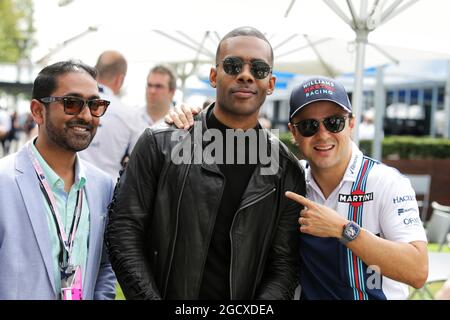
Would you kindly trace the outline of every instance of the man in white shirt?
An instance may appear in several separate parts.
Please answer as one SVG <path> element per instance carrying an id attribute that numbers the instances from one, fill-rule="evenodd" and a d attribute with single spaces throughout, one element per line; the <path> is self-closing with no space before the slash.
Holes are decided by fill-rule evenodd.
<path id="1" fill-rule="evenodd" d="M 176 88 L 176 78 L 173 71 L 169 67 L 162 65 L 157 65 L 151 69 L 147 77 L 146 92 L 146 106 L 139 109 L 137 113 L 137 122 L 136 126 L 141 133 L 147 128 L 156 124 L 164 121 L 164 117 L 169 111 L 172 103 Z"/>
<path id="2" fill-rule="evenodd" d="M 287 191 L 287 196 L 306 207 L 300 213 L 300 255 L 303 263 L 300 271 L 301 299 L 347 299 L 351 300 L 384 299 L 405 299 L 408 295 L 407 284 L 417 288 L 422 287 L 428 276 L 427 240 L 419 217 L 419 213 L 414 191 L 408 179 L 396 170 L 363 155 L 351 138 L 355 120 L 352 114 L 352 108 L 344 87 L 333 79 L 318 77 L 307 80 L 293 90 L 290 100 L 290 119 L 289 128 L 306 160 L 307 198 Z"/>
<path id="3" fill-rule="evenodd" d="M 367 114 L 363 116 L 363 121 L 360 123 L 359 128 L 359 139 L 362 140 L 373 140 L 375 135 L 375 127 L 373 119 L 373 115 L 369 114 Z"/>
<path id="4" fill-rule="evenodd" d="M 116 180 L 122 167 L 123 162 L 131 152 L 139 136 L 139 132 L 136 130 L 135 115 L 135 111 L 122 103 L 118 97 L 124 81 L 127 71 L 127 63 L 124 57 L 119 52 L 113 51 L 105 51 L 99 57 L 96 66 L 98 73 L 97 80 L 99 84 L 100 96 L 104 99 L 109 100 L 111 103 L 106 114 L 102 118 L 95 137 L 88 148 L 78 153 L 81 157 L 109 174 Z"/>

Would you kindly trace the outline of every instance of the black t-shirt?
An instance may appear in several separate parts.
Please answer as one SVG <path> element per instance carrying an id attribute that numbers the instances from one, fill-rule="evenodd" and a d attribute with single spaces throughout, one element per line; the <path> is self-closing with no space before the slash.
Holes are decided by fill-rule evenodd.
<path id="1" fill-rule="evenodd" d="M 224 163 L 218 165 L 221 172 L 225 178 L 225 182 L 220 205 L 218 210 L 204 270 L 202 283 L 200 289 L 199 298 L 208 300 L 219 299 L 230 299 L 230 273 L 231 247 L 230 230 L 234 216 L 239 207 L 243 195 L 248 184 L 250 178 L 256 167 L 256 163 L 249 155 L 249 140 L 246 138 L 245 149 L 243 147 L 237 148 L 236 138 L 234 143 L 229 145 L 233 147 L 235 158 L 233 163 L 227 163 L 226 158 L 227 150 L 226 135 L 225 133 L 227 129 L 234 130 L 227 127 L 218 120 L 211 111 L 207 121 L 207 125 L 208 129 L 217 129 L 221 131 L 223 139 L 223 151 Z M 237 154 L 245 152 L 245 164 L 237 164 Z M 260 129 L 259 126 L 254 129 Z"/>

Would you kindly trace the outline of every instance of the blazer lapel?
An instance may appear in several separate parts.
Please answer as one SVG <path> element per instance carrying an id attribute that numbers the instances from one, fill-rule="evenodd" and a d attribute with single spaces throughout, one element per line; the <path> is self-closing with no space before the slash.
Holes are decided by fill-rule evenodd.
<path id="1" fill-rule="evenodd" d="M 101 247 L 102 243 L 99 243 L 99 238 L 101 238 L 104 224 L 104 218 L 101 205 L 102 203 L 101 198 L 97 191 L 98 185 L 95 180 L 95 176 L 89 175 L 90 172 L 86 172 L 87 178 L 85 190 L 86 194 L 86 198 L 89 206 L 89 219 L 90 223 L 89 230 L 89 237 L 88 256 L 86 269 L 85 282 L 86 285 L 84 295 L 86 299 L 92 298 L 95 287 L 94 279 L 96 279 L 99 268 Z"/>
<path id="2" fill-rule="evenodd" d="M 38 180 L 27 151 L 27 144 L 17 153 L 16 164 L 16 180 L 23 200 L 29 216 L 36 240 L 39 246 L 41 255 L 42 255 L 49 279 L 56 294 L 52 257 L 51 252 L 51 242 L 49 234 L 49 230 L 45 208 L 42 198 Z"/>

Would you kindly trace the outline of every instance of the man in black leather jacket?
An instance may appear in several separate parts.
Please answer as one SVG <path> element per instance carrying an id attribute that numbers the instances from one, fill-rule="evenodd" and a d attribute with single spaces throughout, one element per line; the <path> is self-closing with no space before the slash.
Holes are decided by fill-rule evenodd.
<path id="1" fill-rule="evenodd" d="M 112 265 L 124 293 L 127 299 L 292 299 L 297 284 L 298 264 L 298 214 L 301 209 L 300 205 L 286 198 L 286 190 L 305 195 L 304 173 L 295 158 L 279 140 L 259 125 L 257 121 L 259 110 L 267 95 L 272 93 L 276 78 L 272 76 L 273 52 L 268 40 L 256 29 L 244 27 L 231 31 L 219 43 L 216 59 L 217 67 L 211 69 L 210 84 L 217 89 L 217 101 L 196 117 L 196 124 L 189 132 L 171 127 L 163 127 L 145 130 L 136 145 L 127 168 L 121 178 L 110 208 L 106 239 Z M 248 136 L 243 141 L 238 138 L 228 139 L 230 134 Z M 270 154 L 269 163 L 265 156 Z"/>

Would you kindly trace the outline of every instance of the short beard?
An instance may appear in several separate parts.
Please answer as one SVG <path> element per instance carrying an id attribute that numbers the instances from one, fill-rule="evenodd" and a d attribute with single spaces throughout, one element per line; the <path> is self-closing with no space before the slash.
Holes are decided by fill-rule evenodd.
<path id="1" fill-rule="evenodd" d="M 60 129 L 54 126 L 50 118 L 48 107 L 46 111 L 46 116 L 47 120 L 45 124 L 46 129 L 49 139 L 58 146 L 68 151 L 72 152 L 76 152 L 81 151 L 87 148 L 95 135 L 96 130 L 94 128 L 92 124 L 89 124 L 79 119 L 66 122 L 65 127 Z M 88 126 L 89 129 L 90 137 L 84 138 L 79 138 L 71 136 L 68 132 L 68 127 L 78 124 Z"/>

